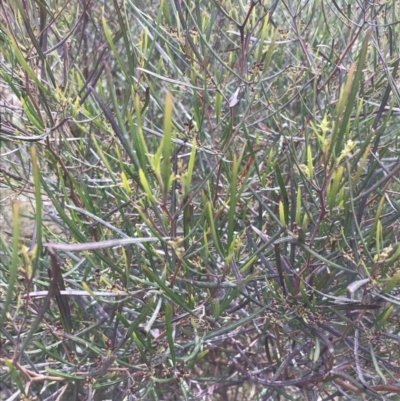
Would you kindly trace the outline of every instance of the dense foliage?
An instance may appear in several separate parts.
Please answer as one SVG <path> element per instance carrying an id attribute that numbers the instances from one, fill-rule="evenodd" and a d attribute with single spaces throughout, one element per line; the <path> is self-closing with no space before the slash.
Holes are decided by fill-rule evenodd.
<path id="1" fill-rule="evenodd" d="M 190 0 L 136 1 L 31 1 L 7 0 L 0 3 L 1 214 L 0 257 L 0 379 L 3 398 L 50 400 L 345 400 L 398 400 L 400 392 L 399 305 L 399 226 L 400 208 L 398 118 L 400 107 L 398 86 L 399 4 L 395 1 Z"/>

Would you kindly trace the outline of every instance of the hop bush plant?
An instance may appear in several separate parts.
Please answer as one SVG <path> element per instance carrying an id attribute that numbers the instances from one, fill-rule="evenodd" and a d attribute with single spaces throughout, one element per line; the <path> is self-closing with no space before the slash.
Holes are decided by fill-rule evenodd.
<path id="1" fill-rule="evenodd" d="M 315 400 L 374 399 L 395 400 L 399 398 L 399 219 L 400 213 L 397 117 L 399 113 L 397 35 L 398 8 L 396 2 L 376 3 L 304 1 L 163 0 L 158 4 L 146 1 L 23 2 L 10 0 L 0 4 L 1 155 L 0 318 L 0 379 L 3 399 L 78 400 Z"/>

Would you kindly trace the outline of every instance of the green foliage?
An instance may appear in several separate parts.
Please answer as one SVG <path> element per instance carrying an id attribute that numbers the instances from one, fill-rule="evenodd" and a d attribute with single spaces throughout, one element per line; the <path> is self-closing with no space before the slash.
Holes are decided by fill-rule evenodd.
<path id="1" fill-rule="evenodd" d="M 0 91 L 1 190 L 0 287 L 1 382 L 8 393 L 50 399 L 222 400 L 329 399 L 398 399 L 399 347 L 399 228 L 400 208 L 398 118 L 400 108 L 397 44 L 399 11 L 396 2 L 343 2 L 194 0 L 98 2 L 22 2 L 10 0 L 2 2 L 0 14 Z"/>

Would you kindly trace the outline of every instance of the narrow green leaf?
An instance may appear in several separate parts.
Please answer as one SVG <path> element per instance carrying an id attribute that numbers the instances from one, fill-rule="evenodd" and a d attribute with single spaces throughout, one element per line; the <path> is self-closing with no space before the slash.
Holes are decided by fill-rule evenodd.
<path id="1" fill-rule="evenodd" d="M 341 166 L 336 169 L 333 175 L 333 181 L 332 181 L 327 195 L 328 199 L 329 210 L 332 211 L 333 208 L 337 206 L 336 201 L 335 203 L 338 193 L 339 186 L 343 176 L 344 168 Z"/>
<path id="2" fill-rule="evenodd" d="M 172 314 L 173 308 L 171 304 L 167 302 L 165 305 L 165 325 L 166 333 L 169 346 L 169 349 L 171 357 L 173 364 L 174 368 L 176 366 L 175 349 L 174 339 L 173 335 L 172 318 Z"/>
<path id="3" fill-rule="evenodd" d="M 168 193 L 170 185 L 171 169 L 171 164 L 172 144 L 171 140 L 172 124 L 172 95 L 168 92 L 165 100 L 164 123 L 164 135 L 161 143 L 162 149 L 163 159 L 162 164 L 161 171 L 163 182 L 163 187 L 164 197 L 166 197 Z"/>
<path id="4" fill-rule="evenodd" d="M 289 219 L 289 204 L 287 192 L 285 186 L 280 170 L 279 166 L 276 162 L 275 166 L 276 178 L 278 182 L 278 184 L 280 188 L 280 196 L 283 208 L 284 222 L 281 221 L 282 225 L 288 225 Z M 282 220 L 282 216 L 280 216 L 281 218 Z"/>
<path id="5" fill-rule="evenodd" d="M 240 269 L 240 273 L 245 273 L 254 263 L 259 257 L 258 255 L 253 255 Z"/>
<path id="6" fill-rule="evenodd" d="M 186 87 L 192 89 L 203 90 L 203 88 L 194 86 L 190 84 L 183 81 L 179 81 L 175 79 L 172 79 L 167 77 L 153 72 L 140 67 L 137 67 L 137 71 L 138 70 L 155 77 L 163 81 L 175 84 L 176 85 Z"/>
<path id="7" fill-rule="evenodd" d="M 397 284 L 400 280 L 400 272 L 396 272 L 394 275 L 385 286 L 383 290 L 384 293 L 388 293 L 392 291 L 393 289 Z"/>
<path id="8" fill-rule="evenodd" d="M 356 102 L 356 96 L 358 92 L 364 66 L 369 45 L 372 30 L 370 28 L 366 31 L 359 56 L 357 68 L 347 102 L 346 109 L 341 122 L 341 127 L 337 139 L 336 144 L 336 148 L 335 152 L 337 157 L 339 155 L 342 149 L 345 142 L 345 135 L 353 107 Z"/>
<path id="9" fill-rule="evenodd" d="M 134 333 L 133 331 L 132 336 L 142 358 L 148 367 L 150 367 L 150 363 L 146 355 L 146 351 L 144 347 L 144 343 L 140 340 L 135 332 Z"/>
<path id="10" fill-rule="evenodd" d="M 265 56 L 263 71 L 263 75 L 264 75 L 269 65 L 272 58 L 273 53 L 275 46 L 275 44 L 279 31 L 278 27 L 276 27 L 270 44 L 267 52 Z"/>
<path id="11" fill-rule="evenodd" d="M 345 85 L 341 87 L 340 91 L 339 100 L 336 109 L 336 118 L 333 125 L 332 133 L 331 137 L 329 141 L 329 146 L 327 158 L 327 162 L 331 162 L 332 157 L 332 164 L 336 164 L 336 156 L 339 155 L 343 145 L 343 143 L 339 144 L 338 139 L 339 131 L 344 123 L 342 119 L 342 116 L 344 108 L 348 99 L 355 68 L 355 64 L 352 64 L 349 69 L 347 79 Z M 336 149 L 336 153 L 332 154 L 334 149 Z M 345 131 L 346 127 L 343 128 Z"/>
<path id="12" fill-rule="evenodd" d="M 364 168 L 366 161 L 371 149 L 371 145 L 368 145 L 358 165 L 357 171 L 352 180 L 352 190 L 354 191 L 357 185 Z"/>
<path id="13" fill-rule="evenodd" d="M 150 188 L 145 175 L 142 169 L 140 169 L 139 172 L 139 178 L 142 186 L 146 193 L 146 194 L 151 202 L 153 203 L 157 203 L 156 199 L 153 194 Z"/>
<path id="14" fill-rule="evenodd" d="M 228 222 L 227 234 L 228 236 L 228 247 L 230 247 L 233 239 L 235 223 L 237 199 L 237 192 L 238 164 L 235 153 L 233 157 L 232 169 L 230 187 L 230 199 L 229 203 Z"/>
<path id="15" fill-rule="evenodd" d="M 135 96 L 135 107 L 137 127 L 134 126 L 131 114 L 128 111 L 128 119 L 130 127 L 131 132 L 133 136 L 134 141 L 134 145 L 138 159 L 140 164 L 140 168 L 144 171 L 147 177 L 147 165 L 146 158 L 149 158 L 149 154 L 146 143 L 143 133 L 142 121 L 140 99 L 137 93 Z"/>
<path id="16" fill-rule="evenodd" d="M 375 331 L 378 332 L 382 329 L 382 327 L 393 311 L 394 307 L 394 305 L 390 305 L 389 307 L 385 309 L 382 313 L 378 315 L 373 324 L 375 327 Z"/>
<path id="17" fill-rule="evenodd" d="M 197 354 L 195 358 L 191 360 L 188 357 L 187 360 L 189 361 L 185 367 L 186 369 L 190 369 L 194 364 L 206 356 L 210 351 L 209 349 L 202 351 Z"/>
<path id="18" fill-rule="evenodd" d="M 93 142 L 95 149 L 96 147 L 97 154 L 100 158 L 104 164 L 108 172 L 108 173 L 114 184 L 114 185 L 118 185 L 118 183 L 115 176 L 115 172 L 114 168 L 112 168 L 108 159 L 102 148 L 99 144 L 97 139 L 95 135 L 92 135 L 91 138 L 92 144 Z"/>
<path id="19" fill-rule="evenodd" d="M 389 266 L 393 265 L 393 263 L 397 261 L 400 255 L 400 245 L 397 245 L 396 249 L 393 254 L 388 258 L 386 262 L 387 266 Z"/>
<path id="20" fill-rule="evenodd" d="M 283 202 L 280 199 L 279 204 L 279 216 L 280 222 L 282 226 L 286 226 L 286 217 L 285 213 L 284 206 Z"/>
<path id="21" fill-rule="evenodd" d="M 302 192 L 301 187 L 298 186 L 297 188 L 296 205 L 296 214 L 295 221 L 299 228 L 301 224 L 301 206 Z"/>
<path id="22" fill-rule="evenodd" d="M 35 190 L 35 217 L 36 239 L 36 243 L 34 246 L 34 251 L 32 257 L 32 272 L 28 275 L 31 277 L 35 276 L 35 272 L 36 272 L 39 264 L 39 260 L 42 253 L 42 204 L 40 179 L 40 174 L 37 156 L 36 148 L 34 145 L 31 150 L 31 154 L 33 169 L 33 175 Z"/>
<path id="23" fill-rule="evenodd" d="M 220 120 L 220 116 L 222 104 L 222 99 L 223 99 L 221 94 L 219 93 L 221 92 L 217 92 L 215 96 L 215 110 L 216 122 L 218 123 Z"/>
<path id="24" fill-rule="evenodd" d="M 15 368 L 11 360 L 7 359 L 4 359 L 4 362 L 10 373 L 12 377 L 20 392 L 26 396 L 27 395 L 25 392 L 24 386 L 21 379 L 20 374 Z"/>
<path id="25" fill-rule="evenodd" d="M 15 285 L 17 277 L 17 273 L 19 264 L 18 258 L 19 248 L 19 239 L 20 233 L 19 224 L 19 205 L 17 201 L 14 201 L 12 206 L 13 214 L 13 241 L 12 245 L 13 247 L 12 262 L 9 266 L 7 288 L 7 293 L 4 302 L 2 302 L 2 312 L 0 320 L 0 327 L 3 327 L 4 323 L 6 320 L 9 307 L 13 298 L 13 294 L 15 289 Z"/>
<path id="26" fill-rule="evenodd" d="M 309 179 L 312 180 L 313 180 L 314 174 L 314 170 L 312 154 L 312 150 L 310 145 L 307 145 L 307 163 Z"/>
<path id="27" fill-rule="evenodd" d="M 193 314 L 192 310 L 191 309 L 186 303 L 182 297 L 168 287 L 165 282 L 164 282 L 146 266 L 142 266 L 145 273 L 153 282 L 157 283 L 160 288 L 164 291 L 168 298 L 172 301 L 177 305 L 181 307 L 191 314 Z"/>
<path id="28" fill-rule="evenodd" d="M 40 89 L 41 90 L 46 94 L 49 94 L 49 89 L 42 84 L 39 79 L 35 73 L 31 68 L 26 61 L 24 56 L 22 54 L 19 47 L 15 41 L 14 39 L 14 35 L 10 34 L 8 34 L 8 38 L 10 39 L 10 43 L 13 48 L 13 54 L 15 55 L 22 66 L 23 69 Z"/>
<path id="29" fill-rule="evenodd" d="M 313 351 L 313 361 L 315 364 L 318 360 L 320 356 L 320 342 L 318 338 L 316 336 L 315 341 L 315 343 Z"/>
<path id="30" fill-rule="evenodd" d="M 232 301 L 237 298 L 241 290 L 239 286 L 237 286 L 231 293 L 227 292 L 227 294 L 223 300 L 216 303 L 214 312 L 216 317 L 218 317 L 225 312 L 227 308 L 228 308 L 232 305 Z M 217 309 L 217 307 L 218 303 L 219 305 Z M 217 314 L 218 311 L 218 316 Z"/>
<path id="31" fill-rule="evenodd" d="M 129 22 L 126 17 L 125 22 L 121 13 L 121 7 L 116 0 L 113 1 L 116 13 L 118 17 L 118 26 L 120 30 L 118 32 L 115 36 L 122 34 L 123 39 L 125 48 L 124 47 L 124 51 L 129 55 L 128 59 L 129 71 L 130 72 L 125 75 L 125 79 L 131 84 L 133 84 L 134 69 L 135 65 L 134 62 L 136 58 L 134 53 L 131 49 L 131 43 L 127 33 L 129 32 Z M 103 16 L 104 18 L 104 13 Z M 115 42 L 115 37 L 114 40 Z"/>
<path id="32" fill-rule="evenodd" d="M 369 342 L 371 359 L 372 359 L 374 366 L 375 369 L 378 374 L 382 379 L 385 384 L 387 383 L 385 376 L 379 366 L 379 364 L 376 358 L 375 353 L 373 348 L 374 346 L 372 342 Z"/>
<path id="33" fill-rule="evenodd" d="M 135 341 L 135 337 L 133 335 L 135 331 L 137 331 L 141 323 L 144 322 L 147 317 L 151 312 L 152 309 L 154 305 L 154 300 L 150 299 L 146 304 L 145 306 L 138 317 L 133 320 L 133 321 L 129 326 L 129 324 L 126 320 L 123 315 L 116 311 L 116 315 L 118 318 L 128 329 L 126 333 L 124 341 L 120 343 L 118 348 L 122 347 L 128 339 L 132 336 Z M 116 351 L 115 349 L 114 352 Z"/>
<path id="34" fill-rule="evenodd" d="M 382 211 L 386 197 L 384 196 L 382 196 L 377 209 L 375 213 L 374 222 L 372 227 L 370 231 L 370 234 L 367 241 L 365 242 L 369 243 L 374 240 L 375 235 L 376 237 L 378 226 L 378 224 L 381 217 Z M 376 245 L 379 246 L 379 243 L 377 242 L 376 241 Z"/>
<path id="35" fill-rule="evenodd" d="M 40 117 L 37 113 L 37 112 L 32 105 L 29 99 L 27 99 L 21 98 L 20 100 L 23 108 L 28 118 L 29 122 L 35 126 L 39 131 L 43 131 L 44 129 L 43 123 L 40 118 Z"/>
<path id="36" fill-rule="evenodd" d="M 184 192 L 183 193 L 185 198 L 189 193 L 192 179 L 197 149 L 197 143 L 196 138 L 194 138 L 192 144 L 192 148 L 190 157 L 186 174 L 185 175 L 183 181 Z"/>
<path id="37" fill-rule="evenodd" d="M 264 21 L 262 29 L 261 34 L 260 40 L 258 45 L 257 60 L 261 61 L 262 51 L 263 53 L 264 42 L 266 38 L 269 22 L 269 14 L 268 14 L 264 17 Z"/>
<path id="38" fill-rule="evenodd" d="M 217 233 L 215 226 L 213 211 L 213 208 L 211 202 L 207 202 L 206 207 L 206 213 L 211 231 L 212 236 L 214 241 L 214 244 L 216 248 L 218 253 L 220 256 L 225 258 L 225 255 L 223 251 L 220 243 L 220 239 Z"/>
<path id="39" fill-rule="evenodd" d="M 76 375 L 70 374 L 60 371 L 47 367 L 46 366 L 46 371 L 51 375 L 53 376 L 62 378 L 68 380 L 78 380 L 83 381 L 87 379 L 87 376 L 85 375 Z"/>
<path id="40" fill-rule="evenodd" d="M 125 64 L 122 60 L 117 49 L 116 48 L 113 40 L 111 37 L 111 33 L 109 28 L 108 27 L 106 19 L 104 15 L 104 9 L 103 7 L 102 23 L 105 36 L 108 43 L 119 66 L 120 67 L 123 74 L 128 79 L 130 78 L 130 74 L 126 71 Z"/>

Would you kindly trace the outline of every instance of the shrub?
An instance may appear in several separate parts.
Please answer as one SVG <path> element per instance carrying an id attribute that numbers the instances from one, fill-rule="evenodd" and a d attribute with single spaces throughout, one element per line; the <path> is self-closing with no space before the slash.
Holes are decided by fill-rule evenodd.
<path id="1" fill-rule="evenodd" d="M 0 134 L 3 229 L 0 245 L 1 350 L 3 393 L 41 399 L 267 400 L 278 399 L 399 399 L 398 256 L 399 187 L 398 136 L 397 41 L 395 31 L 398 12 L 394 4 L 343 2 L 251 2 L 162 0 L 158 8 L 151 2 L 34 2 L 4 1 L 1 6 L 1 40 L 4 51 L 0 66 L 2 93 Z"/>

